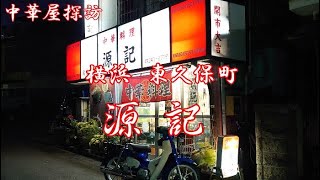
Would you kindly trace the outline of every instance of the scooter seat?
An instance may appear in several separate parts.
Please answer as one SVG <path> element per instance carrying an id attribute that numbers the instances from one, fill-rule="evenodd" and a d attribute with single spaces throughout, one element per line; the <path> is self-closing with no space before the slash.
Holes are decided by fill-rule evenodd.
<path id="1" fill-rule="evenodd" d="M 134 144 L 130 143 L 129 146 L 131 146 L 132 150 L 136 151 L 137 152 L 151 152 L 151 147 L 150 149 L 149 145 Z"/>

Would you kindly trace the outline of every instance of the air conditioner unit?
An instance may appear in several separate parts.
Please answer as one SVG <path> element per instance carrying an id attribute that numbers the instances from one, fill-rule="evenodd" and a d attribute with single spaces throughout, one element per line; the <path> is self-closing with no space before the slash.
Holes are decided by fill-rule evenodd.
<path id="1" fill-rule="evenodd" d="M 319 12 L 319 0 L 289 0 L 289 5 L 290 11 L 291 11 L 298 15 L 303 16 L 308 16 L 313 15 L 314 12 Z"/>

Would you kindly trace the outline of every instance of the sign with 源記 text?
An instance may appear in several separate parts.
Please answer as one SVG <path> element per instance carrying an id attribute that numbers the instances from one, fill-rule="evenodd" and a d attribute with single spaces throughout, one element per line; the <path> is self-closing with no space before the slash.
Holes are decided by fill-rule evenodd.
<path id="1" fill-rule="evenodd" d="M 117 64 L 117 33 L 116 28 L 114 28 L 107 31 L 98 34 L 98 65 L 103 65 L 103 66 L 107 72 L 109 70 L 112 68 L 113 64 Z"/>
<path id="2" fill-rule="evenodd" d="M 120 26 L 118 28 L 118 64 L 125 64 L 128 70 L 138 69 L 141 68 L 141 36 L 140 23 L 140 19 L 136 20 Z"/>

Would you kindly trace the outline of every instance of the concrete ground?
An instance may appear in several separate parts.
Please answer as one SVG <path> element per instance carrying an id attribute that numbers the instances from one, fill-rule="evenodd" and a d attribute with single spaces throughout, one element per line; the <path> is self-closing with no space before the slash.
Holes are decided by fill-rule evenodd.
<path id="1" fill-rule="evenodd" d="M 1 179 L 4 180 L 63 180 L 65 179 L 68 180 L 70 179 L 75 180 L 104 180 L 103 174 L 102 174 L 99 169 L 100 162 L 92 159 L 50 146 L 29 142 L 21 143 L 16 144 L 16 143 L 1 147 Z"/>
<path id="2" fill-rule="evenodd" d="M 100 171 L 100 166 L 101 162 L 84 156 L 67 151 L 50 144 L 50 137 L 48 140 L 48 134 L 45 132 L 39 132 L 40 127 L 34 126 L 24 126 L 19 123 L 12 121 L 6 119 L 6 123 L 2 124 L 1 131 L 1 180 L 70 180 L 68 179 L 77 180 L 104 180 L 103 174 Z M 237 178 L 231 178 L 228 180 L 235 179 L 239 179 Z M 208 177 L 201 179 L 210 179 Z"/>

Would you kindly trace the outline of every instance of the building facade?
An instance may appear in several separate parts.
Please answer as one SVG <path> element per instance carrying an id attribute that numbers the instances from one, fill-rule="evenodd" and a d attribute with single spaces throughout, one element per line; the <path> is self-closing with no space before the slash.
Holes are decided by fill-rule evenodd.
<path id="1" fill-rule="evenodd" d="M 197 115 L 195 124 L 201 122 L 205 125 L 204 135 L 197 137 L 196 141 L 214 143 L 218 136 L 234 134 L 240 136 L 240 166 L 246 179 L 296 179 L 305 177 L 309 172 L 315 177 L 319 176 L 319 168 L 315 164 L 319 145 L 316 125 L 319 119 L 319 104 L 311 97 L 319 97 L 319 87 L 316 79 L 312 78 L 312 83 L 300 83 L 306 76 L 295 76 L 296 72 L 301 70 L 307 74 L 307 64 L 301 65 L 296 57 L 306 58 L 312 65 L 311 73 L 315 78 L 319 71 L 316 67 L 318 54 L 314 47 L 318 46 L 318 36 L 313 33 L 317 31 L 318 11 L 314 2 L 298 7 L 295 1 L 241 1 L 197 0 L 175 1 L 147 0 L 143 1 L 133 0 L 93 1 L 87 2 L 98 4 L 105 12 L 98 21 L 85 22 L 85 39 L 68 46 L 74 49 L 78 57 L 74 66 L 78 66 L 70 76 L 68 82 L 79 85 L 84 83 L 85 71 L 90 64 L 102 65 L 108 70 L 115 64 L 125 63 L 133 77 L 133 82 L 119 85 L 103 84 L 81 85 L 90 90 L 90 95 L 79 102 L 81 109 L 90 108 L 88 117 L 99 115 L 103 120 L 106 102 L 120 103 L 135 99 L 141 103 L 136 109 L 139 115 L 138 125 L 143 131 L 144 136 L 136 137 L 136 142 L 153 144 L 157 136 L 154 132 L 157 125 L 168 125 L 168 119 L 163 116 L 164 112 L 171 109 L 170 101 L 180 101 L 183 109 L 197 102 L 201 110 Z M 144 98 L 136 91 L 137 87 L 148 87 L 147 76 L 155 62 L 161 63 L 166 71 L 172 73 L 180 66 L 188 68 L 186 75 L 191 81 L 195 81 L 193 72 L 200 65 L 211 64 L 215 76 L 214 81 L 205 84 L 197 83 L 187 84 L 179 80 L 168 85 L 170 94 L 167 98 Z M 237 68 L 236 81 L 231 85 L 223 78 L 219 78 L 219 68 L 225 65 Z M 312 93 L 307 95 L 303 87 L 308 87 Z M 312 164 L 308 164 L 309 157 L 316 157 Z M 311 36 L 298 36 L 302 32 Z"/>

